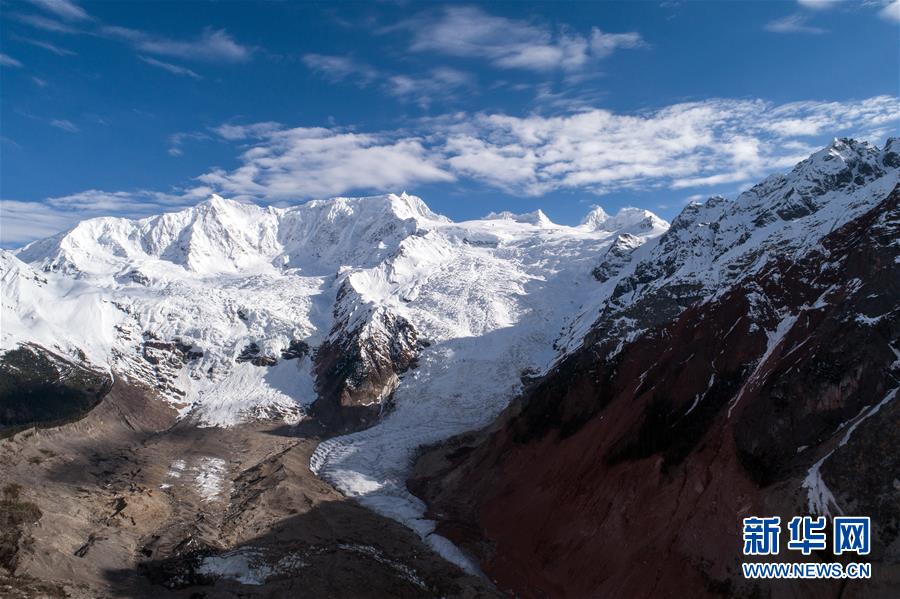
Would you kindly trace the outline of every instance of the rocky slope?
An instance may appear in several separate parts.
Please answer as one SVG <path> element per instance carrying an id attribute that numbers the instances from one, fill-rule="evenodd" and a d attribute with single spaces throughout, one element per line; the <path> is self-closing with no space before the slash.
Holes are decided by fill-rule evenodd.
<path id="1" fill-rule="evenodd" d="M 893 596 L 900 581 L 900 502 L 895 459 L 900 409 L 895 401 L 900 383 L 900 192 L 897 187 L 897 140 L 890 140 L 884 149 L 840 139 L 784 176 L 773 176 L 733 201 L 717 198 L 687 208 L 657 243 L 641 246 L 626 260 L 614 252 L 599 266 L 601 286 L 608 270 L 620 272 L 607 299 L 600 304 L 583 343 L 534 384 L 490 427 L 424 453 L 408 486 L 427 502 L 440 532 L 469 551 L 500 588 L 521 596 L 661 596 L 679 588 L 680 596 Z M 875 526 L 872 557 L 879 574 L 870 582 L 753 583 L 740 574 L 740 519 L 748 515 L 780 515 L 784 520 L 801 513 L 871 515 Z"/>
<path id="2" fill-rule="evenodd" d="M 348 597 L 494 597 L 491 586 L 443 561 L 405 527 L 348 501 L 308 470 L 309 456 L 320 439 L 317 425 L 295 427 L 256 422 L 227 428 L 193 426 L 177 419 L 179 414 L 150 390 L 118 380 L 98 406 L 83 419 L 62 426 L 22 431 L 0 442 L 0 470 L 3 474 L 0 501 L 0 596 L 33 599 L 72 597 L 82 599 L 180 597 L 289 597 L 301 594 Z"/>

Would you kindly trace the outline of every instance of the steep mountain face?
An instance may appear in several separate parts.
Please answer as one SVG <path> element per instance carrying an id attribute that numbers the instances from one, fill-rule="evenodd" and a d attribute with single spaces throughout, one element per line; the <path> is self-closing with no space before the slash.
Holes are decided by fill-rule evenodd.
<path id="1" fill-rule="evenodd" d="M 106 217 L 82 222 L 71 231 L 2 255 L 4 304 L 2 348 L 13 348 L 26 341 L 155 388 L 187 417 L 205 425 L 229 425 L 246 419 L 280 417 L 295 421 L 316 397 L 314 374 L 328 370 L 315 364 L 312 352 L 291 352 L 299 344 L 315 348 L 325 341 L 366 344 L 365 336 L 386 344 L 393 336 L 386 323 L 396 318 L 368 314 L 351 322 L 331 322 L 339 289 L 353 289 L 345 280 L 351 271 L 370 268 L 391 257 L 402 241 L 429 223 L 445 223 L 416 198 L 402 196 L 313 202 L 290 209 L 261 208 L 214 197 L 195 208 L 136 221 Z M 362 392 L 359 401 L 379 403 L 395 380 L 377 380 Z M 342 387 L 350 372 L 336 371 L 317 383 Z M 388 360 L 398 358 L 398 365 L 367 362 L 361 368 L 404 369 L 403 358 L 388 353 Z M 368 372 L 355 372 L 354 377 L 365 378 Z"/>
<path id="2" fill-rule="evenodd" d="M 740 519 L 748 515 L 870 514 L 874 525 L 872 555 L 880 574 L 869 583 L 815 582 L 815 593 L 830 596 L 892 596 L 900 582 L 900 490 L 895 479 L 900 407 L 895 401 L 900 383 L 900 192 L 894 139 L 883 150 L 848 140 L 839 140 L 783 176 L 773 176 L 731 202 L 720 197 L 686 208 L 662 237 L 627 254 L 611 246 L 594 274 L 603 288 L 614 287 L 598 308 L 584 341 L 515 401 L 489 429 L 457 438 L 424 454 L 408 486 L 429 504 L 428 516 L 439 520 L 438 532 L 465 548 L 500 588 L 522 596 L 653 596 L 677 587 L 684 596 L 799 596 L 814 590 L 801 583 L 789 587 L 748 581 L 741 576 Z"/>

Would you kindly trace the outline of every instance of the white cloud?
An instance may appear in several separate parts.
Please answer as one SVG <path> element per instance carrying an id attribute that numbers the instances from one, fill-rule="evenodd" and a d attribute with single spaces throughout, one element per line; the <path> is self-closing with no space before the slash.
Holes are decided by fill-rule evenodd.
<path id="1" fill-rule="evenodd" d="M 638 48 L 646 45 L 639 34 L 635 32 L 621 33 L 605 33 L 596 28 L 593 28 L 591 38 L 591 47 L 597 56 L 604 57 L 609 55 L 618 48 Z"/>
<path id="2" fill-rule="evenodd" d="M 22 68 L 22 63 L 14 58 L 11 57 L 5 54 L 0 53 L 0 66 L 18 68 Z"/>
<path id="3" fill-rule="evenodd" d="M 18 246 L 33 240 L 53 235 L 74 225 L 79 219 L 77 213 L 63 214 L 44 203 L 38 202 L 24 202 L 12 200 L 0 200 L 0 245 L 7 246 Z"/>
<path id="4" fill-rule="evenodd" d="M 71 133 L 79 132 L 79 128 L 75 124 L 68 120 L 64 119 L 53 119 L 48 122 L 52 126 Z"/>
<path id="5" fill-rule="evenodd" d="M 217 168 L 197 178 L 206 185 L 236 198 L 252 197 L 273 200 L 289 200 L 336 195 L 353 191 L 382 191 L 424 182 L 451 181 L 454 177 L 436 164 L 438 158 L 431 155 L 420 139 L 412 137 L 393 139 L 386 135 L 356 133 L 332 129 L 300 127 L 270 131 L 260 134 L 261 139 L 241 155 L 242 166 L 230 171 Z"/>
<path id="6" fill-rule="evenodd" d="M 67 23 L 33 14 L 13 14 L 14 18 L 33 27 L 56 33 L 79 34 L 107 37 L 129 44 L 141 53 L 200 61 L 232 63 L 248 62 L 253 53 L 253 48 L 238 43 L 223 29 L 205 28 L 197 38 L 192 40 L 178 40 L 154 34 L 146 31 L 115 25 L 105 24 L 98 20 L 93 19 L 80 7 L 69 0 L 28 0 L 33 3 L 68 21 L 91 21 L 89 25 L 83 28 L 77 28 Z M 46 42 L 27 40 L 28 42 L 61 55 L 75 54 Z"/>
<path id="7" fill-rule="evenodd" d="M 496 67 L 540 71 L 581 69 L 592 59 L 606 57 L 618 48 L 633 48 L 645 45 L 640 35 L 634 32 L 612 34 L 593 29 L 590 38 L 563 30 L 556 32 L 543 25 L 489 15 L 478 7 L 450 6 L 438 14 L 421 15 L 389 29 L 402 28 L 412 33 L 411 51 L 433 51 L 452 56 L 486 59 Z"/>
<path id="8" fill-rule="evenodd" d="M 223 124 L 211 130 L 227 141 L 233 141 L 265 137 L 283 128 L 281 124 L 276 122 L 269 121 L 245 125 Z"/>
<path id="9" fill-rule="evenodd" d="M 222 126 L 214 130 L 225 139 L 254 142 L 241 158 L 242 165 L 231 171 L 216 169 L 199 178 L 208 186 L 243 197 L 290 199 L 338 194 L 353 190 L 387 191 L 429 181 L 449 181 L 456 177 L 468 178 L 515 194 L 538 195 L 561 189 L 576 189 L 600 194 L 618 190 L 677 189 L 723 185 L 755 180 L 771 172 L 791 166 L 815 149 L 810 137 L 840 134 L 859 135 L 898 124 L 897 98 L 882 96 L 854 102 L 800 102 L 778 105 L 759 100 L 713 100 L 675 105 L 637 114 L 620 114 L 595 108 L 561 116 L 512 116 L 501 114 L 453 114 L 421 121 L 418 130 L 400 134 L 358 133 L 335 129 L 311 128 L 284 129 L 273 123 Z"/>
<path id="10" fill-rule="evenodd" d="M 889 22 L 900 23 L 900 0 L 894 0 L 887 3 L 878 13 L 881 18 Z"/>
<path id="11" fill-rule="evenodd" d="M 449 67 L 438 67 L 423 76 L 396 75 L 389 77 L 383 86 L 385 93 L 401 99 L 413 102 L 426 109 L 437 99 L 444 101 L 454 97 L 461 88 L 474 88 L 474 80 L 469 74 Z"/>
<path id="12" fill-rule="evenodd" d="M 813 26 L 807 24 L 809 18 L 805 15 L 797 14 L 793 14 L 771 21 L 765 25 L 765 29 L 770 32 L 779 33 L 798 33 L 819 34 L 826 33 L 825 29 Z"/>
<path id="13" fill-rule="evenodd" d="M 143 31 L 116 26 L 106 26 L 101 28 L 101 33 L 130 43 L 141 52 L 192 60 L 215 62 L 244 62 L 250 59 L 253 50 L 236 42 L 226 31 L 207 28 L 197 39 L 189 41 L 171 39 L 154 35 Z"/>
<path id="14" fill-rule="evenodd" d="M 423 108 L 428 108 L 436 99 L 445 100 L 452 99 L 461 88 L 474 88 L 474 79 L 469 74 L 454 68 L 444 66 L 435 68 L 420 75 L 406 74 L 392 74 L 379 71 L 373 67 L 345 56 L 306 54 L 302 59 L 306 66 L 332 83 L 349 82 L 361 88 L 369 86 L 378 82 L 379 89 L 387 95 L 416 104 Z"/>
<path id="15" fill-rule="evenodd" d="M 194 71 L 188 68 L 158 60 L 150 57 L 138 56 L 140 60 L 148 64 L 165 70 L 173 74 L 181 76 L 187 76 L 196 79 L 202 79 L 202 77 Z"/>
<path id="16" fill-rule="evenodd" d="M 41 78 L 36 76 L 32 76 L 31 79 L 34 84 L 42 88 L 47 86 L 48 82 L 45 80 Z"/>
<path id="17" fill-rule="evenodd" d="M 518 194 L 539 195 L 558 189 L 579 189 L 601 194 L 621 189 L 688 188 L 755 180 L 771 172 L 791 166 L 815 149 L 808 136 L 841 133 L 860 136 L 879 127 L 896 126 L 900 120 L 897 98 L 882 96 L 855 102 L 805 102 L 777 105 L 759 100 L 714 100 L 676 105 L 631 116 L 597 109 L 557 117 L 491 115 L 481 114 L 444 125 L 445 144 L 438 150 L 444 155 L 453 172 Z"/>
<path id="18" fill-rule="evenodd" d="M 90 18 L 87 12 L 82 8 L 76 4 L 68 0 L 28 0 L 33 4 L 57 16 L 66 20 L 87 20 Z"/>
<path id="19" fill-rule="evenodd" d="M 148 190 L 140 190 L 128 192 L 110 192 L 94 189 L 90 189 L 78 193 L 48 198 L 44 204 L 60 211 L 73 211 L 90 215 L 130 212 L 132 214 L 154 214 L 160 210 L 186 205 L 197 199 L 198 195 L 180 193 L 172 194 Z"/>

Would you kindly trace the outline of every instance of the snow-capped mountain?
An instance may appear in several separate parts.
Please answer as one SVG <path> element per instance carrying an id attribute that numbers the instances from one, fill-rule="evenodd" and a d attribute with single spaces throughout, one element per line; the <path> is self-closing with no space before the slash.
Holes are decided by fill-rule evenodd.
<path id="1" fill-rule="evenodd" d="M 421 506 L 402 486 L 403 475 L 417 447 L 489 423 L 521 388 L 523 377 L 544 371 L 557 356 L 552 344 L 566 322 L 596 292 L 591 270 L 619 233 L 610 226 L 595 229 L 554 225 L 542 214 L 520 217 L 504 215 L 459 224 L 432 213 L 420 199 L 408 195 L 315 201 L 288 209 L 264 208 L 214 197 L 189 210 L 137 220 L 102 218 L 82 222 L 72 230 L 3 255 L 3 277 L 17 282 L 3 287 L 3 350 L 26 342 L 151 387 L 180 410 L 183 419 L 202 425 L 226 426 L 250 419 L 276 417 L 296 422 L 307 411 L 337 430 L 363 429 L 389 414 L 376 429 L 324 443 L 314 458 L 314 468 L 344 491 L 409 522 L 420 521 Z M 665 221 L 640 213 L 654 225 L 642 228 L 632 217 L 619 219 L 636 244 L 652 239 L 665 230 Z M 459 372 L 467 372 L 467 386 L 460 387 Z"/>
<path id="2" fill-rule="evenodd" d="M 759 270 L 773 257 L 781 255 L 798 255 L 815 246 L 825 234 L 856 218 L 880 202 L 898 182 L 898 138 L 889 138 L 882 150 L 866 142 L 840 139 L 801 162 L 789 174 L 774 174 L 732 200 L 717 196 L 687 205 L 665 233 L 649 244 L 637 244 L 626 237 L 618 240 L 600 259 L 595 274 L 602 285 L 588 309 L 573 321 L 571 330 L 562 338 L 561 345 L 570 351 L 577 347 L 591 326 L 605 338 L 627 338 L 648 327 L 668 321 L 688 306 L 719 291 Z M 597 221 L 589 216 L 591 226 Z"/>
<path id="3" fill-rule="evenodd" d="M 313 471 L 365 505 L 407 524 L 452 561 L 470 566 L 468 559 L 424 518 L 426 506 L 404 484 L 419 448 L 491 424 L 521 391 L 568 368 L 587 368 L 598 350 L 611 361 L 639 339 L 679 319 L 692 306 L 708 304 L 761 273 L 777 258 L 798 259 L 822 247 L 823 239 L 879 206 L 898 183 L 900 144 L 892 138 L 882 150 L 864 142 L 838 140 L 785 174 L 771 177 L 732 200 L 717 197 L 687 206 L 670 226 L 650 212 L 629 207 L 612 216 L 595 207 L 576 228 L 554 224 L 541 212 L 492 214 L 484 219 L 457 223 L 432 212 L 420 199 L 405 194 L 316 201 L 288 208 L 261 207 L 214 197 L 192 208 L 143 219 L 100 218 L 84 221 L 69 231 L 1 255 L 2 309 L 1 352 L 24 347 L 155 389 L 161 400 L 178 408 L 182 423 L 224 427 L 256 419 L 298 420 L 310 414 L 334 431 L 349 433 L 321 443 L 310 461 Z M 760 294 L 747 294 L 752 309 L 766 316 L 747 324 L 776 345 L 793 314 L 768 306 Z"/>
<path id="4" fill-rule="evenodd" d="M 613 237 L 614 231 L 588 231 L 554 225 L 542 214 L 532 218 L 502 217 L 456 224 L 430 211 L 420 199 L 403 194 L 368 198 L 340 198 L 281 209 L 229 201 L 216 196 L 190 209 L 138 220 L 101 218 L 84 221 L 69 231 L 31 244 L 15 253 L 3 252 L 3 349 L 28 341 L 100 368 L 154 386 L 187 417 L 206 425 L 226 425 L 257 416 L 281 415 L 295 420 L 316 398 L 316 378 L 323 398 L 318 410 L 341 420 L 341 409 L 372 407 L 376 415 L 399 382 L 399 375 L 428 343 L 477 336 L 527 320 L 533 310 L 523 298 L 565 269 L 565 277 L 575 277 Z M 550 336 L 571 308 L 567 303 L 552 313 L 532 314 L 545 320 L 537 327 Z M 297 344 L 323 351 L 307 355 L 291 354 Z M 641 240 L 661 233 L 660 227 L 644 230 Z M 584 293 L 567 294 L 571 303 L 590 294 Z M 514 369 L 542 366 L 525 361 Z M 165 359 L 148 354 L 169 351 Z"/>

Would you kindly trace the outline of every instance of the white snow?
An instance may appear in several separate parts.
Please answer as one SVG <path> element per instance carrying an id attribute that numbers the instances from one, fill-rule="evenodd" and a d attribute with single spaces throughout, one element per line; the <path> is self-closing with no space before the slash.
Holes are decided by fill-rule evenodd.
<path id="1" fill-rule="evenodd" d="M 242 548 L 224 554 L 204 557 L 197 568 L 197 573 L 218 578 L 224 578 L 234 580 L 245 585 L 263 585 L 269 576 L 273 575 L 277 571 L 264 561 L 265 556 L 262 552 L 249 548 Z"/>
<path id="2" fill-rule="evenodd" d="M 807 489 L 808 507 L 810 514 L 830 516 L 832 512 L 832 507 L 837 513 L 842 514 L 843 512 L 837 504 L 835 499 L 832 493 L 825 483 L 821 475 L 820 469 L 825 460 L 832 455 L 833 450 L 825 455 L 810 468 L 802 484 L 802 488 Z"/>
<path id="3" fill-rule="evenodd" d="M 218 499 L 223 492 L 225 484 L 225 477 L 227 470 L 226 462 L 220 458 L 206 457 L 202 457 L 196 469 L 196 474 L 194 480 L 198 494 L 202 497 L 205 502 L 209 502 Z"/>

